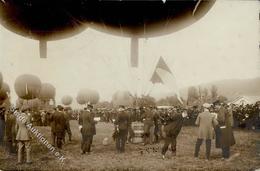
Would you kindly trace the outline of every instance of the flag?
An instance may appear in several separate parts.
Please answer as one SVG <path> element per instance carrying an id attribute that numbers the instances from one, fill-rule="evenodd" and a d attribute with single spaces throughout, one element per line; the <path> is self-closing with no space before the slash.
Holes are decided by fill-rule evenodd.
<path id="1" fill-rule="evenodd" d="M 172 72 L 162 57 L 161 56 L 156 66 L 152 76 L 150 80 L 153 84 L 160 83 L 165 85 L 170 88 L 169 89 L 174 91 L 174 92 L 177 96 L 178 100 L 183 104 L 183 103 L 180 97 L 179 91 L 176 80 L 173 73 Z"/>

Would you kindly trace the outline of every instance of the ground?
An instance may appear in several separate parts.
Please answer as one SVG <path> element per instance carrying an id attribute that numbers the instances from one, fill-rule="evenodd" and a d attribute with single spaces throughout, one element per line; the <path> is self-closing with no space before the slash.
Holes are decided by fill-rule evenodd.
<path id="1" fill-rule="evenodd" d="M 235 130 L 236 145 L 231 148 L 232 157 L 230 161 L 221 161 L 221 151 L 215 148 L 212 142 L 212 146 L 211 161 L 205 161 L 205 145 L 203 145 L 201 151 L 199 159 L 195 159 L 193 156 L 196 139 L 197 127 L 183 127 L 183 128 L 177 140 L 177 156 L 172 158 L 170 152 L 167 153 L 167 158 L 163 160 L 160 153 L 163 141 L 159 144 L 144 146 L 140 144 L 126 144 L 126 152 L 123 154 L 117 154 L 115 151 L 115 143 L 111 137 L 113 130 L 113 125 L 109 123 L 103 123 L 101 122 L 97 124 L 97 134 L 94 138 L 94 146 L 90 155 L 81 155 L 80 144 L 81 137 L 78 129 L 78 125 L 76 121 L 71 121 L 71 127 L 73 134 L 73 138 L 72 142 L 66 142 L 65 147 L 59 152 L 65 157 L 64 162 L 62 162 L 47 148 L 34 138 L 32 145 L 32 157 L 33 163 L 29 164 L 17 165 L 17 156 L 13 155 L 8 155 L 6 151 L 0 146 L 0 170 L 100 170 L 104 171 L 111 170 L 117 171 L 121 170 L 128 171 L 158 170 L 156 171 L 173 170 L 208 170 L 212 171 L 223 170 L 254 170 L 260 167 L 260 158 L 257 154 L 260 150 L 256 147 L 260 140 L 260 133 L 249 131 Z M 50 141 L 50 127 L 37 127 L 38 130 Z M 105 137 L 109 137 L 109 143 L 106 147 L 101 143 Z"/>

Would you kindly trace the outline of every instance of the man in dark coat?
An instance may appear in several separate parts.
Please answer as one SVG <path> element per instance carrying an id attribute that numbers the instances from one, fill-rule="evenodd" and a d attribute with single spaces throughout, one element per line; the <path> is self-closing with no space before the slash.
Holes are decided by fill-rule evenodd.
<path id="1" fill-rule="evenodd" d="M 147 109 L 149 108 L 144 108 L 143 118 L 144 128 L 144 145 L 151 144 L 153 143 L 154 135 L 154 123 L 155 125 L 154 118 L 154 114 L 151 109 L 152 108 Z"/>
<path id="2" fill-rule="evenodd" d="M 127 139 L 128 129 L 130 126 L 130 120 L 128 115 L 125 110 L 125 108 L 124 106 L 120 106 L 118 112 L 118 114 L 115 121 L 115 127 L 116 137 L 115 135 L 116 143 L 116 148 L 118 153 L 123 153 L 125 150 L 125 144 Z"/>
<path id="3" fill-rule="evenodd" d="M 6 138 L 7 148 L 9 152 L 9 154 L 13 154 L 16 153 L 16 139 L 15 141 L 16 135 L 16 118 L 13 113 L 14 111 L 9 110 L 6 114 L 6 118 L 5 131 Z"/>
<path id="4" fill-rule="evenodd" d="M 52 132 L 54 133 L 54 137 L 56 140 L 57 147 L 61 149 L 62 147 L 63 140 L 62 142 L 65 133 L 66 127 L 66 121 L 65 117 L 63 113 L 63 107 L 59 105 L 57 108 L 57 109 L 54 114 L 53 119 L 53 130 Z M 55 143 L 55 140 L 54 141 Z"/>
<path id="5" fill-rule="evenodd" d="M 86 152 L 89 154 L 91 150 L 92 140 L 93 142 L 93 137 L 96 133 L 94 117 L 92 116 L 94 116 L 91 110 L 92 110 L 93 106 L 92 105 L 88 105 L 88 108 L 85 108 L 84 111 L 80 114 L 79 119 L 79 129 L 82 135 L 82 141 L 81 146 L 82 154 L 85 154 Z"/>
<path id="6" fill-rule="evenodd" d="M 165 123 L 164 130 L 166 135 L 164 145 L 162 149 L 163 160 L 170 144 L 171 144 L 171 149 L 173 157 L 174 156 L 176 156 L 176 147 L 177 143 L 176 141 L 177 137 L 179 134 L 183 125 L 184 118 L 187 117 L 187 113 L 186 110 L 180 111 L 173 110 L 169 111 L 168 115 L 165 119 Z"/>
<path id="7" fill-rule="evenodd" d="M 66 132 L 67 132 L 69 137 L 69 141 L 71 141 L 72 133 L 70 127 L 70 121 L 71 113 L 70 109 L 65 109 L 64 114 L 64 116 L 66 120 L 66 128 L 63 141 L 65 143 Z"/>
<path id="8" fill-rule="evenodd" d="M 228 159 L 230 156 L 230 147 L 234 145 L 235 144 L 235 140 L 232 128 L 233 124 L 233 117 L 232 108 L 225 105 L 226 106 L 222 106 L 217 119 L 218 119 L 219 126 L 220 130 L 220 146 L 222 150 L 222 158 L 224 159 Z"/>

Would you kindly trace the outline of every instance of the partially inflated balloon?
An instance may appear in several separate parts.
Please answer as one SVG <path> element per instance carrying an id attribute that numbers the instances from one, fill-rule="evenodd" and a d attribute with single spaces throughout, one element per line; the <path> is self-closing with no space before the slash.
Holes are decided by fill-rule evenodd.
<path id="1" fill-rule="evenodd" d="M 41 86 L 41 90 L 40 92 L 39 99 L 44 100 L 48 100 L 53 99 L 55 98 L 56 90 L 54 86 L 48 83 L 43 83 Z"/>
<path id="2" fill-rule="evenodd" d="M 41 90 L 41 82 L 39 78 L 33 75 L 31 75 L 25 74 L 20 76 L 16 79 L 14 87 L 15 89 L 15 91 L 18 97 L 28 100 L 38 98 Z"/>
<path id="3" fill-rule="evenodd" d="M 65 95 L 67 96 L 63 96 L 61 100 L 63 105 L 70 105 L 72 103 L 73 99 L 71 96 Z"/>
<path id="4" fill-rule="evenodd" d="M 133 102 L 133 98 L 130 93 L 129 91 L 118 91 L 113 95 L 112 99 L 112 103 L 117 106 L 123 105 L 124 106 L 132 106 Z"/>

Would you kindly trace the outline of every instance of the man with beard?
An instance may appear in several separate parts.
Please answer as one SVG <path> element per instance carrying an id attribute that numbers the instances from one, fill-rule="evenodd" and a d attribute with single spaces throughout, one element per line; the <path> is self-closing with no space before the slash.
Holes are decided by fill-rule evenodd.
<path id="1" fill-rule="evenodd" d="M 177 143 L 176 141 L 177 137 L 179 134 L 183 125 L 184 118 L 187 117 L 187 112 L 186 110 L 180 111 L 176 111 L 175 107 L 174 109 L 169 111 L 168 115 L 165 119 L 165 123 L 164 130 L 166 135 L 164 145 L 162 149 L 162 152 L 163 160 L 170 144 L 171 144 L 171 149 L 173 157 L 174 156 L 176 156 L 176 147 Z"/>
<path id="2" fill-rule="evenodd" d="M 88 155 L 91 151 L 91 147 L 93 139 L 93 137 L 96 133 L 94 117 L 92 111 L 93 107 L 92 105 L 88 105 L 88 107 L 84 109 L 84 111 L 80 114 L 79 119 L 79 129 L 82 135 L 82 141 L 81 146 L 82 154 L 85 154 L 87 151 Z"/>

